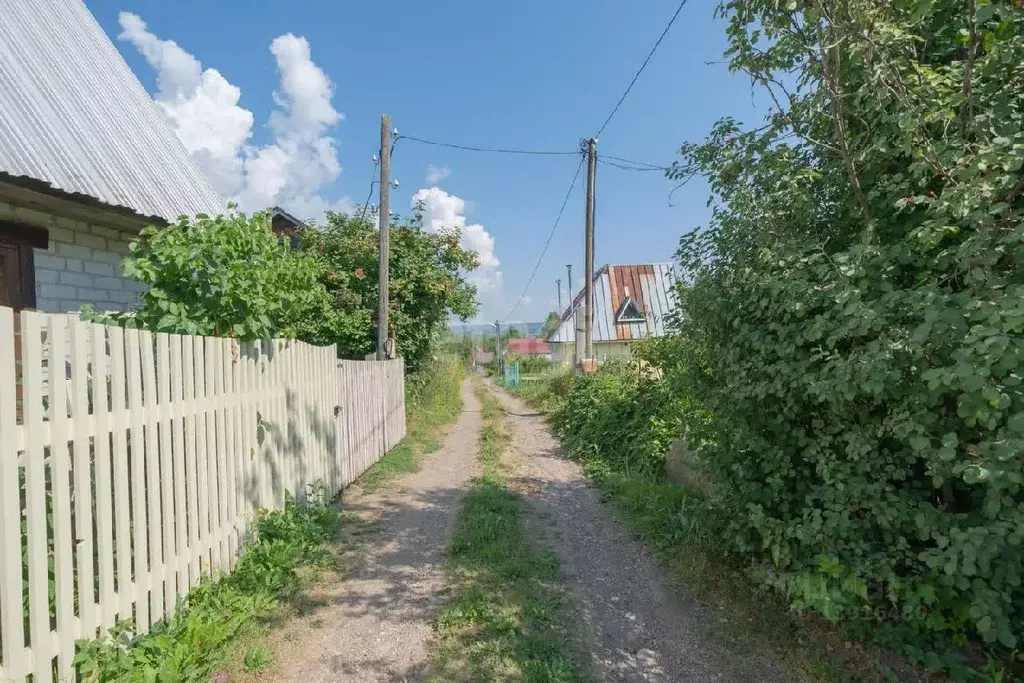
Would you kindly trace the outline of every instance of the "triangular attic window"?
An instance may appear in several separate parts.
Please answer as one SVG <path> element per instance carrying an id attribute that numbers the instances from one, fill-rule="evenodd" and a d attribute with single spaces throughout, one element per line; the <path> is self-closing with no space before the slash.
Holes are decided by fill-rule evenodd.
<path id="1" fill-rule="evenodd" d="M 646 319 L 636 302 L 629 296 L 628 295 L 620 306 L 615 316 L 616 324 L 643 323 Z"/>

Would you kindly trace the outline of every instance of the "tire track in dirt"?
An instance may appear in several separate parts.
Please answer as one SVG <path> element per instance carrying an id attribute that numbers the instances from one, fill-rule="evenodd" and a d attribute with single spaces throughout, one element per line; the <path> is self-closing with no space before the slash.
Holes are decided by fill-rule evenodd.
<path id="1" fill-rule="evenodd" d="M 461 387 L 463 410 L 441 449 L 425 457 L 420 471 L 397 480 L 374 494 L 363 495 L 355 488 L 343 495 L 342 511 L 355 514 L 372 529 L 359 542 L 351 568 L 342 577 L 315 585 L 305 600 L 314 607 L 274 636 L 278 659 L 271 680 L 301 683 L 387 682 L 420 680 L 430 673 L 432 622 L 443 601 L 445 549 L 458 512 L 461 496 L 470 478 L 477 473 L 476 447 L 480 425 L 479 403 L 466 380 Z"/>
<path id="2" fill-rule="evenodd" d="M 599 492 L 591 486 L 578 464 L 567 459 L 540 414 L 488 381 L 489 388 L 503 402 L 514 430 L 508 461 L 516 470 L 514 485 L 528 501 L 535 514 L 532 525 L 538 528 L 538 537 L 559 560 L 561 572 L 574 599 L 579 636 L 591 653 L 591 674 L 601 682 L 752 682 L 777 683 L 803 680 L 784 671 L 761 652 L 743 652 L 739 662 L 735 651 L 716 646 L 705 637 L 711 616 L 682 589 L 670 587 L 656 558 L 625 526 L 612 507 L 603 503 Z"/>

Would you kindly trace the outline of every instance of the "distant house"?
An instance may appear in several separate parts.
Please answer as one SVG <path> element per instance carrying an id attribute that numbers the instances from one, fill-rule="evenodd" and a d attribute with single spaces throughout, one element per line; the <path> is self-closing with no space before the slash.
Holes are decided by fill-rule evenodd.
<path id="1" fill-rule="evenodd" d="M 595 359 L 601 361 L 614 356 L 628 355 L 632 344 L 641 338 L 664 336 L 666 317 L 678 307 L 674 287 L 676 281 L 671 262 L 639 265 L 604 265 L 595 273 L 593 281 L 594 304 L 593 327 L 593 347 Z M 553 362 L 574 363 L 577 327 L 582 333 L 583 325 L 583 305 L 585 292 L 581 290 L 573 298 L 568 308 L 563 312 L 559 322 L 546 338 L 550 346 Z"/>
<path id="2" fill-rule="evenodd" d="M 550 356 L 551 351 L 548 343 L 543 340 L 534 338 L 513 338 L 508 340 L 507 345 L 507 353 L 514 355 L 527 355 Z"/>
<path id="3" fill-rule="evenodd" d="M 305 223 L 284 210 L 280 207 L 276 206 L 269 210 L 269 217 L 271 224 L 271 228 L 274 234 L 278 235 L 280 242 L 287 241 L 292 250 L 296 250 L 299 245 L 299 238 L 302 229 L 306 227 Z"/>
<path id="4" fill-rule="evenodd" d="M 81 0 L 0 0 L 0 186 L 0 305 L 54 312 L 73 311 L 88 303 L 100 310 L 123 310 L 135 304 L 143 288 L 138 282 L 124 278 L 119 265 L 131 241 L 145 224 L 165 224 L 184 214 L 224 212 L 226 205 L 174 133 L 170 125 Z"/>

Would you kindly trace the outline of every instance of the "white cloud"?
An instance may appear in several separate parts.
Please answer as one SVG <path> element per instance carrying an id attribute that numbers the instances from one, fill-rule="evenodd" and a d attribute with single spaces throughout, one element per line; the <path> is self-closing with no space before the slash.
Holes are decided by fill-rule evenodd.
<path id="1" fill-rule="evenodd" d="M 426 180 L 431 185 L 436 185 L 441 181 L 451 176 L 452 174 L 452 169 L 446 165 L 439 167 L 432 165 L 428 165 Z"/>
<path id="2" fill-rule="evenodd" d="M 218 191 L 226 198 L 236 201 L 244 211 L 257 211 L 277 204 L 302 218 L 319 218 L 325 210 L 344 210 L 353 204 L 346 197 L 333 202 L 320 195 L 323 188 L 333 182 L 342 171 L 337 155 L 337 141 L 328 131 L 344 118 L 332 105 L 333 83 L 312 60 L 308 40 L 289 33 L 275 38 L 269 46 L 280 75 L 280 89 L 272 94 L 276 106 L 267 123 L 274 139 L 262 148 L 251 144 L 254 117 L 252 112 L 240 106 L 241 90 L 229 82 L 214 68 L 203 69 L 199 61 L 171 40 L 162 40 L 148 30 L 144 21 L 136 14 L 123 12 L 118 16 L 123 31 L 118 38 L 132 43 L 157 72 L 157 93 L 153 96 L 188 151 L 194 156 Z"/>
<path id="3" fill-rule="evenodd" d="M 532 302 L 532 298 L 527 295 L 519 297 L 519 304 L 525 306 L 529 306 Z"/>
<path id="4" fill-rule="evenodd" d="M 415 208 L 421 205 L 425 229 L 438 232 L 441 228 L 452 227 L 460 230 L 462 247 L 475 251 L 478 256 L 479 266 L 469 277 L 482 294 L 500 289 L 502 278 L 500 263 L 495 253 L 495 239 L 481 225 L 468 223 L 466 217 L 466 203 L 462 198 L 448 193 L 436 187 L 421 189 L 413 196 L 411 206 Z"/>

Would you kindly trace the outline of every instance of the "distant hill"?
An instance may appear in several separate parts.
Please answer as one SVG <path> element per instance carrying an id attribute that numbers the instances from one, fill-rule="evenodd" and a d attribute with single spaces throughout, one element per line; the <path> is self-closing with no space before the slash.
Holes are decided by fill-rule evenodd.
<path id="1" fill-rule="evenodd" d="M 456 322 L 449 325 L 449 329 L 455 334 L 473 336 L 494 335 L 494 328 L 493 324 L 485 323 L 468 323 L 464 324 Z M 502 329 L 503 337 L 507 331 L 508 327 L 514 327 L 522 331 L 529 337 L 535 337 L 539 336 L 544 327 L 544 322 L 514 322 L 507 326 L 503 324 Z"/>

